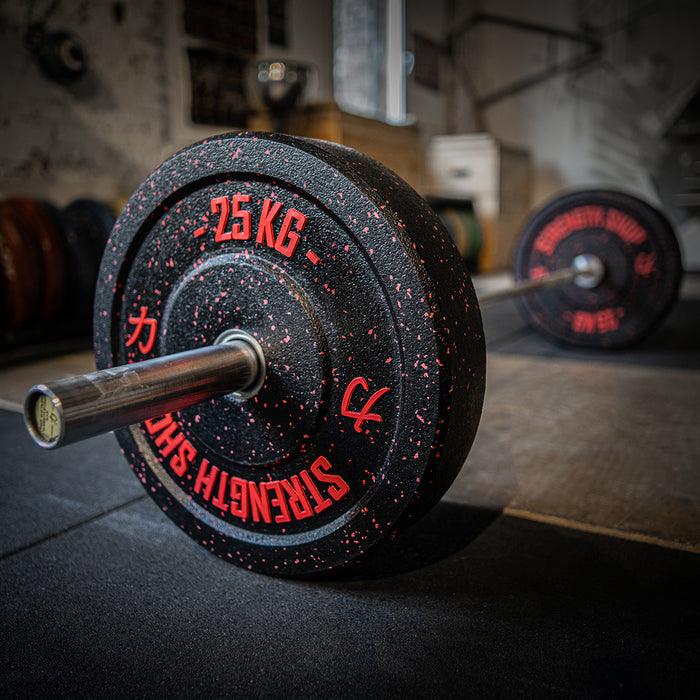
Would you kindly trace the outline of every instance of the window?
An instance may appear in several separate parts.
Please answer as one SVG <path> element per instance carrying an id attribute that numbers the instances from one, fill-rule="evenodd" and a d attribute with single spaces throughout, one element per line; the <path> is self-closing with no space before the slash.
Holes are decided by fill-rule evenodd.
<path id="1" fill-rule="evenodd" d="M 334 0 L 334 97 L 341 109 L 364 116 L 394 123 L 403 123 L 406 118 L 405 93 L 406 76 L 404 62 L 405 13 L 404 0 Z"/>

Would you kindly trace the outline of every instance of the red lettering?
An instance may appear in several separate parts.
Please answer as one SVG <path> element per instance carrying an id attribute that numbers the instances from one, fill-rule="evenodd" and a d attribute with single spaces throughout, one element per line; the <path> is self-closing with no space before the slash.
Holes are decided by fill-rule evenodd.
<path id="1" fill-rule="evenodd" d="M 640 252 L 635 259 L 634 268 L 637 275 L 644 277 L 648 277 L 656 271 L 656 253 L 650 253 Z"/>
<path id="2" fill-rule="evenodd" d="M 270 505 L 278 507 L 281 513 L 275 516 L 275 522 L 291 522 L 291 517 L 289 508 L 285 499 L 283 489 L 279 481 L 273 481 L 266 484 L 267 492 L 274 492 L 275 496 L 270 498 Z"/>
<path id="3" fill-rule="evenodd" d="M 184 434 L 178 431 L 179 426 L 174 421 L 164 429 L 155 440 L 156 447 L 158 446 L 163 457 L 168 457 L 185 438 Z M 177 432 L 175 436 L 172 435 Z"/>
<path id="4" fill-rule="evenodd" d="M 256 244 L 264 244 L 276 250 L 286 257 L 291 258 L 295 253 L 301 239 L 301 234 L 307 222 L 307 217 L 296 209 L 289 209 L 284 216 L 277 235 L 274 229 L 274 223 L 283 210 L 283 203 L 266 197 L 262 204 L 262 210 L 258 223 L 256 237 Z M 242 209 L 240 205 L 251 202 L 251 195 L 238 193 L 230 197 L 215 197 L 210 200 L 211 212 L 219 215 L 215 235 L 215 242 L 234 240 L 246 241 L 251 239 L 253 227 L 252 212 L 247 209 Z M 306 256 L 315 264 L 320 260 L 315 254 L 309 251 Z M 198 237 L 206 233 L 206 227 L 201 227 L 194 231 L 194 236 Z M 231 224 L 231 229 L 227 230 L 229 219 L 240 220 Z M 142 324 L 144 320 L 136 320 Z"/>
<path id="5" fill-rule="evenodd" d="M 249 194 L 245 195 L 237 194 L 232 197 L 232 203 L 231 218 L 240 218 L 243 224 L 233 224 L 231 234 L 231 238 L 238 240 L 249 240 L 251 237 L 251 224 L 252 216 L 250 211 L 240 209 L 240 204 L 244 202 L 251 202 L 251 197 Z"/>
<path id="6" fill-rule="evenodd" d="M 592 313 L 581 311 L 577 311 L 572 314 L 571 327 L 575 333 L 592 334 L 595 332 L 595 317 Z"/>
<path id="7" fill-rule="evenodd" d="M 302 485 L 297 475 L 293 475 L 289 480 L 285 479 L 280 482 L 287 493 L 287 498 L 288 504 L 294 516 L 298 520 L 313 516 L 313 511 Z"/>
<path id="8" fill-rule="evenodd" d="M 230 203 L 228 197 L 218 197 L 211 200 L 211 210 L 213 214 L 220 213 L 220 214 L 215 237 L 215 241 L 220 242 L 231 239 L 231 234 L 224 232 L 228 221 L 230 210 Z"/>
<path id="9" fill-rule="evenodd" d="M 356 432 L 361 433 L 363 423 L 368 420 L 382 422 L 381 416 L 370 412 L 374 405 L 383 395 L 389 391 L 388 387 L 383 388 L 375 392 L 365 403 L 359 412 L 350 410 L 350 405 L 354 392 L 359 385 L 366 391 L 370 390 L 368 383 L 363 377 L 357 377 L 350 382 L 344 394 L 341 405 L 341 412 L 343 416 L 349 417 L 355 419 L 354 428 Z"/>
<path id="10" fill-rule="evenodd" d="M 271 248 L 275 248 L 275 235 L 272 223 L 279 213 L 283 206 L 281 202 L 274 202 L 266 197 L 263 203 L 263 207 L 259 223 L 256 241 L 259 244 L 264 242 Z"/>
<path id="11" fill-rule="evenodd" d="M 270 503 L 267 496 L 267 490 L 264 483 L 258 487 L 254 482 L 248 482 L 250 507 L 254 522 L 259 522 L 261 517 L 267 523 L 271 523 L 271 518 Z"/>
<path id="12" fill-rule="evenodd" d="M 230 510 L 231 514 L 246 521 L 249 513 L 248 496 L 248 482 L 238 477 L 231 477 L 230 482 L 230 499 L 231 497 Z"/>
<path id="13" fill-rule="evenodd" d="M 604 208 L 600 206 L 587 205 L 585 206 L 577 207 L 570 211 L 562 215 L 564 222 L 569 231 L 575 231 L 590 228 L 599 228 L 604 226 L 605 216 L 605 212 Z"/>
<path id="14" fill-rule="evenodd" d="M 140 336 L 144 327 L 148 325 L 149 331 L 149 337 L 146 343 L 139 341 L 138 348 L 144 354 L 150 352 L 154 345 L 156 337 L 157 327 L 157 320 L 152 318 L 147 318 L 148 309 L 144 306 L 140 306 L 140 317 L 128 316 L 128 322 L 135 326 L 133 333 L 126 341 L 125 345 L 128 347 L 134 344 Z"/>
<path id="15" fill-rule="evenodd" d="M 578 209 L 575 209 L 570 212 L 565 213 L 563 216 L 563 220 L 565 227 L 571 231 L 574 231 L 582 228 L 581 220 L 582 218 L 580 213 Z"/>
<path id="16" fill-rule="evenodd" d="M 596 334 L 603 334 L 615 331 L 620 327 L 620 320 L 624 315 L 624 311 L 621 307 L 616 309 L 610 308 L 601 310 L 594 312 L 589 312 L 580 310 L 572 312 L 565 312 L 563 317 L 565 321 L 569 322 L 573 332 L 589 335 Z"/>
<path id="17" fill-rule="evenodd" d="M 571 233 L 580 230 L 590 228 L 602 228 L 606 223 L 605 210 L 602 206 L 585 205 L 587 206 L 577 207 L 556 217 L 545 226 L 539 234 L 534 244 L 534 249 L 546 255 L 552 255 L 559 243 Z"/>
<path id="18" fill-rule="evenodd" d="M 151 419 L 144 421 L 144 423 L 150 435 L 152 435 L 160 431 L 172 423 L 173 423 L 173 418 L 171 412 L 161 418 Z"/>
<path id="19" fill-rule="evenodd" d="M 536 239 L 534 245 L 534 249 L 546 255 L 552 255 L 560 241 L 568 235 L 569 231 L 563 218 L 559 216 L 545 226 Z"/>
<path id="20" fill-rule="evenodd" d="M 307 488 L 316 504 L 314 507 L 314 512 L 318 514 L 333 504 L 331 500 L 322 496 L 316 486 L 307 470 L 302 470 L 300 476 Z"/>
<path id="21" fill-rule="evenodd" d="M 277 523 L 288 523 L 294 519 L 301 520 L 322 512 L 350 492 L 350 488 L 341 476 L 331 473 L 332 465 L 325 457 L 318 457 L 308 470 L 304 469 L 299 475 L 294 475 L 287 479 L 258 483 L 233 476 L 213 465 L 204 457 L 201 462 L 194 486 L 194 493 L 201 494 L 203 499 L 210 502 L 223 513 L 229 512 L 232 516 L 245 520 L 250 516 L 254 522 Z M 316 481 L 326 486 L 328 497 L 322 494 Z M 180 464 L 188 463 L 191 457 L 180 458 Z"/>
<path id="22" fill-rule="evenodd" d="M 184 440 L 178 447 L 178 454 L 173 457 L 170 462 L 170 466 L 177 476 L 183 476 L 197 455 L 197 451 L 188 440 Z"/>
<path id="23" fill-rule="evenodd" d="M 329 484 L 328 493 L 336 502 L 348 493 L 350 489 L 346 482 L 339 475 L 328 473 L 332 467 L 329 461 L 321 456 L 314 461 L 311 467 L 312 472 L 318 481 Z"/>
<path id="24" fill-rule="evenodd" d="M 601 206 L 590 206 L 585 208 L 589 214 L 588 225 L 589 227 L 600 228 L 604 226 L 605 214 L 605 208 Z"/>
<path id="25" fill-rule="evenodd" d="M 212 465 L 210 470 L 206 473 L 209 466 L 209 461 L 203 457 L 196 480 L 194 489 L 195 493 L 200 493 L 203 485 L 205 488 L 203 495 L 205 500 L 210 500 L 211 496 L 219 469 L 217 466 Z"/>
<path id="26" fill-rule="evenodd" d="M 163 457 L 168 457 L 177 447 L 177 452 L 170 461 L 170 467 L 177 476 L 183 476 L 198 453 L 190 442 L 186 440 L 184 434 L 178 431 L 179 426 L 173 419 L 172 414 L 168 413 L 164 417 L 143 421 L 149 435 L 160 434 L 154 441 Z"/>
<path id="27" fill-rule="evenodd" d="M 598 312 L 596 320 L 597 324 L 598 332 L 602 334 L 614 331 L 618 329 L 620 324 L 618 316 L 614 309 L 605 309 Z"/>
<path id="28" fill-rule="evenodd" d="M 642 243 L 646 240 L 646 232 L 634 219 L 625 213 L 615 209 L 609 209 L 606 218 L 606 228 L 615 233 L 624 241 L 633 245 L 638 245 Z"/>
<path id="29" fill-rule="evenodd" d="M 229 507 L 225 500 L 225 493 L 229 474 L 226 472 L 222 471 L 219 480 L 219 487 L 217 496 L 212 500 L 212 504 L 223 512 L 228 511 Z"/>
<path id="30" fill-rule="evenodd" d="M 274 246 L 276 250 L 280 252 L 287 257 L 292 257 L 301 238 L 299 234 L 304 228 L 307 220 L 306 216 L 294 209 L 290 209 L 287 213 L 284 219 Z M 293 220 L 296 222 L 296 233 L 290 232 Z"/>

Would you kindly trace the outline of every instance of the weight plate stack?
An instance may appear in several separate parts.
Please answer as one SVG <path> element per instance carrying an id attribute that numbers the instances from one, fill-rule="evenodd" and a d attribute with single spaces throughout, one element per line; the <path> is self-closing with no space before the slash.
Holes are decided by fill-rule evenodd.
<path id="1" fill-rule="evenodd" d="M 456 246 L 468 269 L 473 275 L 478 269 L 478 261 L 482 246 L 482 232 L 471 201 L 456 199 L 430 197 L 427 201 L 439 217 Z"/>
<path id="2" fill-rule="evenodd" d="M 1 263 L 0 286 L 2 290 L 4 326 L 9 329 L 22 329 L 37 323 L 50 321 L 56 318 L 61 309 L 65 291 L 65 256 L 59 230 L 49 205 L 28 197 L 11 197 L 0 202 L 0 254 Z"/>
<path id="3" fill-rule="evenodd" d="M 404 181 L 368 157 L 334 144 L 276 134 L 244 133 L 226 135 L 190 146 L 163 163 L 139 188 L 121 213 L 106 248 L 98 278 L 94 317 L 96 362 L 100 369 L 212 344 L 232 330 L 245 331 L 260 345 L 266 359 L 266 383 L 252 399 L 229 395 L 116 432 L 118 441 L 143 485 L 168 516 L 197 541 L 226 560 L 260 572 L 296 576 L 325 571 L 351 562 L 389 533 L 413 520 L 438 500 L 461 468 L 475 435 L 484 395 L 485 353 L 481 320 L 474 291 L 460 258 L 437 216 Z"/>
<path id="4" fill-rule="evenodd" d="M 115 220 L 114 215 L 107 206 L 95 200 L 83 198 L 72 202 L 60 212 L 69 276 L 67 295 L 67 310 L 71 321 L 76 323 L 76 327 L 88 326 L 92 317 L 94 293 L 97 273 L 105 246 Z"/>
<path id="5" fill-rule="evenodd" d="M 89 198 L 81 198 L 73 201 L 64 208 L 63 212 L 74 227 L 83 233 L 82 237 L 90 249 L 92 254 L 97 260 L 98 267 L 108 238 L 116 220 L 113 210 L 105 204 L 97 200 Z"/>
<path id="6" fill-rule="evenodd" d="M 570 193 L 554 200 L 536 213 L 526 225 L 516 247 L 513 270 L 516 281 L 545 277 L 553 271 L 570 267 L 577 255 L 594 255 L 603 263 L 605 274 L 600 284 L 591 289 L 574 283 L 524 294 L 520 303 L 525 316 L 534 328 L 549 340 L 559 344 L 595 348 L 623 348 L 641 341 L 658 325 L 676 300 L 682 274 L 680 249 L 672 228 L 666 218 L 652 206 L 628 194 L 607 190 L 591 190 Z"/>

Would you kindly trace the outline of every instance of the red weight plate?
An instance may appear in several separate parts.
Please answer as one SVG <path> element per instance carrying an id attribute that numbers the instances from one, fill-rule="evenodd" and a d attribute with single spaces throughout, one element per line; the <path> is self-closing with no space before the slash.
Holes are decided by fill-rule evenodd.
<path id="1" fill-rule="evenodd" d="M 37 241 L 41 256 L 41 266 L 40 275 L 43 283 L 41 300 L 39 308 L 39 321 L 49 321 L 55 319 L 62 309 L 65 298 L 66 284 L 66 262 L 64 248 L 59 229 L 59 225 L 53 214 L 53 208 L 45 203 L 28 198 L 19 198 L 15 200 L 20 214 L 25 237 L 33 236 Z"/>
<path id="2" fill-rule="evenodd" d="M 11 329 L 18 329 L 27 326 L 37 318 L 43 302 L 45 290 L 42 253 L 39 238 L 30 218 L 27 219 L 26 198 L 11 197 L 0 202 L 0 258 L 2 266 L 2 287 L 4 322 L 5 326 Z"/>

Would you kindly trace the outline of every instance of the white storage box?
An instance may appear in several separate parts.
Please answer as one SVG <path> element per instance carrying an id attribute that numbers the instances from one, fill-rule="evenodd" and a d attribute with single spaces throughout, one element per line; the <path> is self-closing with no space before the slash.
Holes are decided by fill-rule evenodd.
<path id="1" fill-rule="evenodd" d="M 502 145 L 487 133 L 435 136 L 428 147 L 428 172 L 430 193 L 435 196 L 471 199 L 483 231 L 483 244 L 479 262 L 482 271 L 510 268 L 514 244 L 531 207 L 531 169 L 529 153 L 525 150 Z"/>

